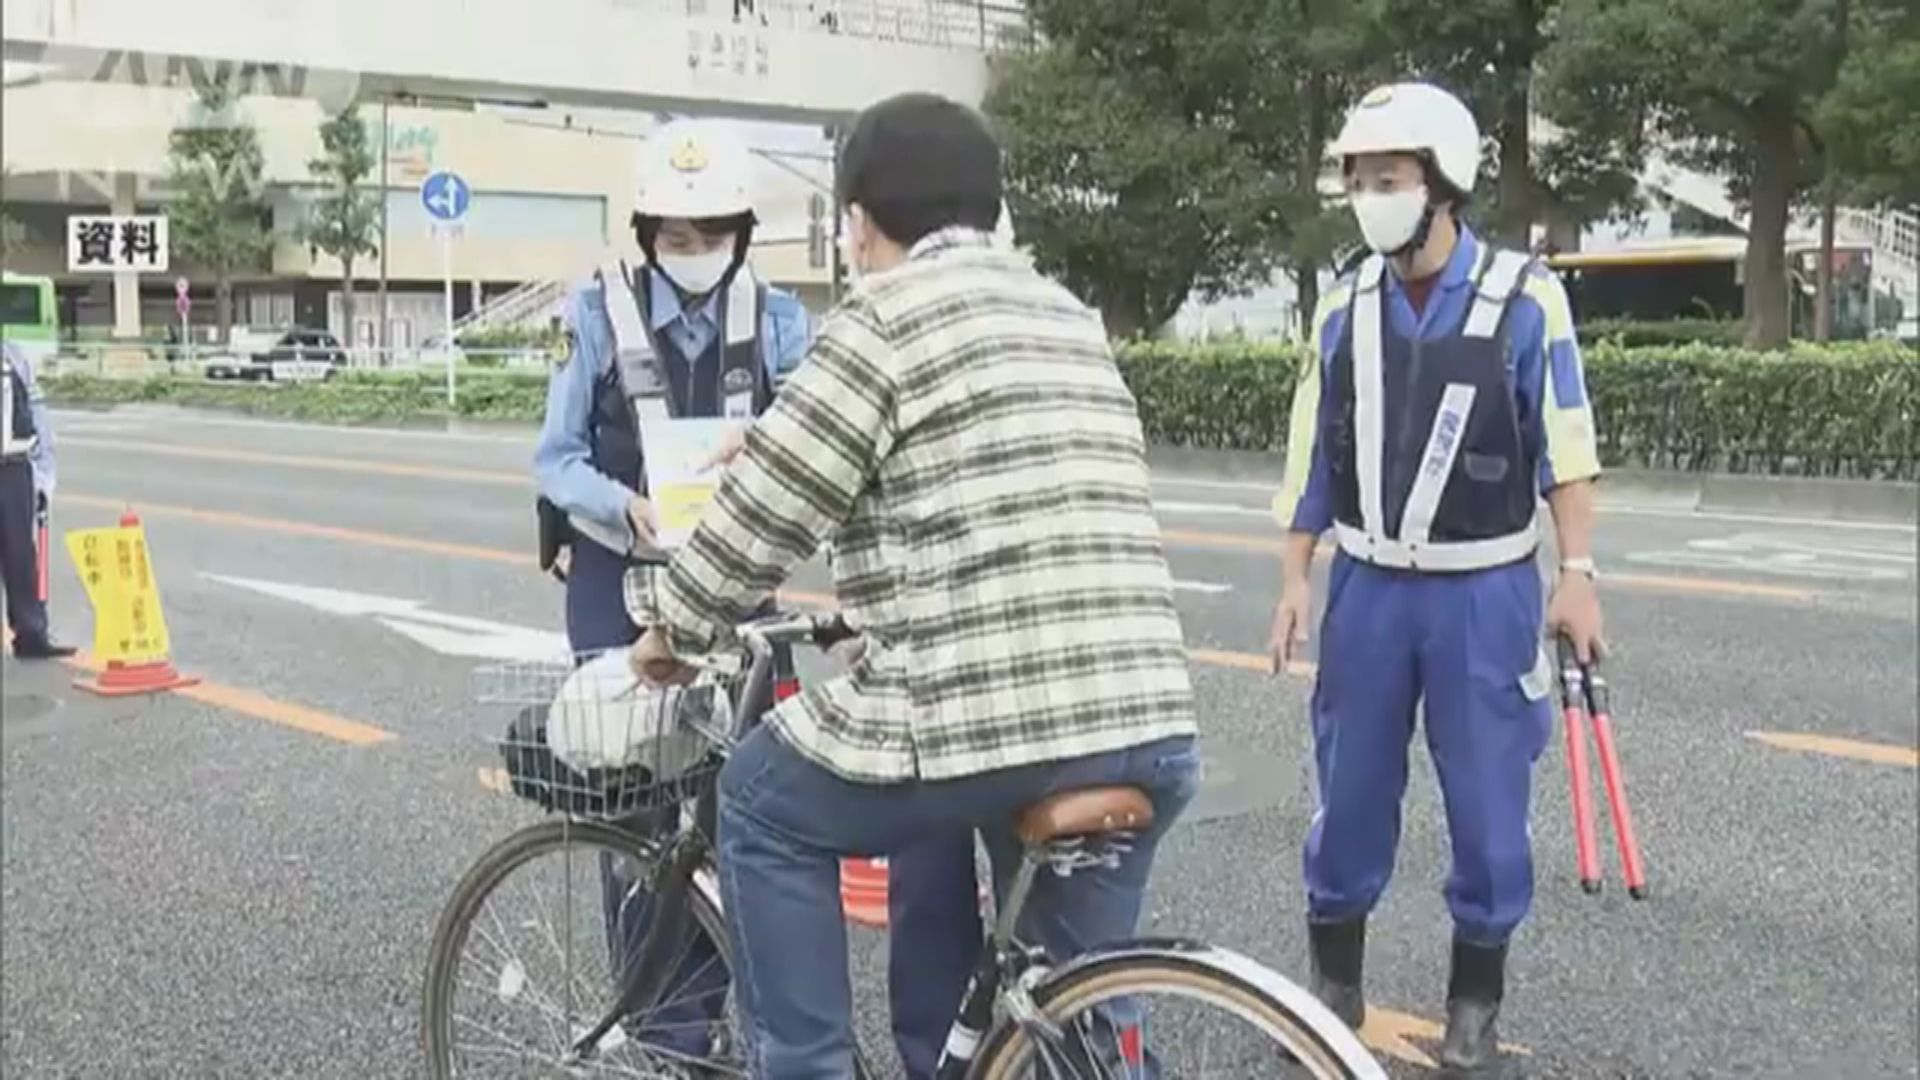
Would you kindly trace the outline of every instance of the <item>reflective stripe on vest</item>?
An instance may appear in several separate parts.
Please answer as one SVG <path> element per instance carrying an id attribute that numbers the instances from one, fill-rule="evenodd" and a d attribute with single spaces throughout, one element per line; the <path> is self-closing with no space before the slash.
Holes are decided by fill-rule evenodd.
<path id="1" fill-rule="evenodd" d="M 669 419 L 674 413 L 669 401 L 670 379 L 661 366 L 635 287 L 639 274 L 623 260 L 615 260 L 602 267 L 598 274 L 615 342 L 617 363 L 626 392 L 642 427 L 651 419 Z M 755 370 L 744 388 L 732 385 L 727 378 L 728 347 L 756 341 L 759 333 L 760 285 L 744 265 L 732 280 L 725 301 L 726 323 L 721 352 L 721 416 L 750 419 L 754 416 L 754 395 L 762 374 Z M 754 363 L 759 364 L 758 349 L 754 350 Z"/>
<path id="2" fill-rule="evenodd" d="M 1349 556 L 1372 564 L 1403 569 L 1453 571 L 1484 569 L 1512 562 L 1529 555 L 1539 543 L 1537 518 L 1515 533 L 1483 540 L 1434 542 L 1429 539 L 1434 518 L 1457 457 L 1476 394 L 1474 386 L 1452 382 L 1444 389 L 1404 508 L 1398 536 L 1387 536 L 1383 491 L 1383 457 L 1387 434 L 1384 428 L 1383 311 L 1385 260 L 1376 254 L 1362 264 L 1356 278 L 1352 314 L 1355 475 L 1362 526 L 1335 522 L 1336 541 Z M 1476 268 L 1476 294 L 1462 335 L 1490 339 L 1497 331 L 1505 308 L 1529 262 L 1524 255 L 1501 251 L 1488 257 L 1484 253 Z"/>

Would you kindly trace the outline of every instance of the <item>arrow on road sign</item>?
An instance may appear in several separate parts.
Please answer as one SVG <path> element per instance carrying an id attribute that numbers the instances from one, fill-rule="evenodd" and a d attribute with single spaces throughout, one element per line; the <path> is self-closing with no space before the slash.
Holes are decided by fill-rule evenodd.
<path id="1" fill-rule="evenodd" d="M 202 574 L 206 579 L 290 602 L 322 612 L 349 617 L 369 617 L 386 628 L 444 656 L 501 661 L 561 661 L 569 654 L 564 634 L 470 617 L 428 611 L 422 601 L 215 574 Z"/>
<path id="2" fill-rule="evenodd" d="M 471 201 L 471 188 L 459 175 L 448 172 L 435 172 L 422 183 L 421 194 L 422 204 L 431 216 L 440 221 L 447 222 L 456 221 L 465 215 Z"/>

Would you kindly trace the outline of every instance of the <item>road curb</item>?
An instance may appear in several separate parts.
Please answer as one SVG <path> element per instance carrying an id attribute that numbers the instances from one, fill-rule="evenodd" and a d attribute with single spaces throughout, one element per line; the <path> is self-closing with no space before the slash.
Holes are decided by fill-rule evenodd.
<path id="1" fill-rule="evenodd" d="M 1679 511 L 1784 515 L 1913 525 L 1920 520 L 1920 484 L 1906 481 L 1698 473 L 1621 468 L 1607 470 L 1599 488 L 1601 501 Z M 1273 485 L 1277 490 L 1284 474 L 1284 457 L 1275 453 L 1155 446 L 1148 447 L 1149 465 L 1158 472 Z"/>

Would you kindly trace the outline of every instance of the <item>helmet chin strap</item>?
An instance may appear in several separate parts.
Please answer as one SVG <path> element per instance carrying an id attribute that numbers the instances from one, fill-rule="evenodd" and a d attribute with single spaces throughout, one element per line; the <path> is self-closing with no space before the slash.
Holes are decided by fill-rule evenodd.
<path id="1" fill-rule="evenodd" d="M 1424 210 L 1417 226 L 1409 240 L 1398 248 L 1383 254 L 1390 260 L 1410 255 L 1423 249 L 1429 240 L 1436 213 L 1436 206 L 1429 200 Z"/>

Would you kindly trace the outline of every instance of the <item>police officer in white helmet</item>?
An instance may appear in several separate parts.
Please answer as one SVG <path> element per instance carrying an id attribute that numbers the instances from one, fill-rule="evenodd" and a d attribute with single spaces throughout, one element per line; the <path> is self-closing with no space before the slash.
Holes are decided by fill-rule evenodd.
<path id="1" fill-rule="evenodd" d="M 1370 255 L 1324 297 L 1314 323 L 1318 362 L 1303 371 L 1293 405 L 1286 480 L 1274 510 L 1288 533 L 1271 645 L 1277 667 L 1293 659 L 1309 636 L 1311 554 L 1321 533 L 1332 530 L 1335 542 L 1312 707 L 1320 803 L 1305 847 L 1313 991 L 1353 1027 L 1364 1020 L 1362 973 L 1366 920 L 1392 874 L 1417 703 L 1445 799 L 1454 863 L 1444 891 L 1454 921 L 1441 1075 L 1482 1078 L 1499 1074 L 1497 1033 L 1508 941 L 1530 908 L 1533 880 L 1528 820 L 1532 773 L 1551 726 L 1538 551 L 1538 501 L 1549 504 L 1560 560 L 1544 623 L 1570 637 L 1584 660 L 1601 650 L 1601 619 L 1591 555 L 1592 483 L 1601 471 L 1571 314 L 1560 282 L 1523 253 L 1495 250 L 1460 221 L 1480 165 L 1480 132 L 1467 106 L 1437 86 L 1402 83 L 1376 88 L 1354 107 L 1333 146 Z"/>
<path id="2" fill-rule="evenodd" d="M 800 363 L 811 338 L 807 312 L 792 294 L 757 282 L 746 260 L 756 223 L 750 153 L 723 126 L 708 121 L 674 121 L 651 134 L 642 151 L 638 196 L 630 222 L 641 259 L 613 258 L 571 296 L 565 316 L 567 352 L 551 378 L 545 420 L 534 456 L 540 498 L 542 564 L 566 579 L 566 627 L 571 649 L 581 660 L 630 645 L 639 635 L 623 598 L 628 554 L 652 547 L 654 521 L 647 497 L 639 431 L 647 424 L 678 417 L 734 417 L 745 427 L 771 403 L 777 381 Z M 694 929 L 681 971 L 635 1036 L 674 1055 L 698 1060 L 709 1051 L 710 1031 L 723 1014 L 727 976 L 711 942 Z M 623 948 L 636 948 L 648 925 L 648 898 L 609 866 L 605 872 L 608 924 L 616 972 Z"/>

